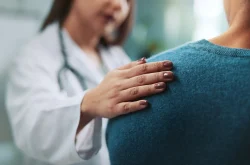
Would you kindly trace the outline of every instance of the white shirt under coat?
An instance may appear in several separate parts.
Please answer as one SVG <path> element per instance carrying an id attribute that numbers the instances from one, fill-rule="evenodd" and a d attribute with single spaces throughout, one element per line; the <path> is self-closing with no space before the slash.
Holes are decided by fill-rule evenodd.
<path id="1" fill-rule="evenodd" d="M 47 165 L 52 164 L 65 165 L 69 164 L 82 165 L 109 165 L 109 160 L 106 145 L 104 139 L 105 128 L 107 120 L 99 118 L 93 120 L 76 136 L 76 132 L 80 118 L 80 105 L 86 91 L 82 89 L 79 81 L 70 71 L 66 71 L 64 76 L 62 76 L 63 91 L 60 90 L 57 77 L 58 73 L 64 62 L 63 56 L 61 53 L 58 34 L 58 24 L 56 23 L 51 25 L 28 44 L 14 60 L 8 85 L 6 103 L 9 117 L 13 132 L 13 136 L 16 143 L 26 156 L 24 157 L 25 165 Z M 98 85 L 104 79 L 104 74 L 95 64 L 74 42 L 70 37 L 68 33 L 64 30 L 63 32 L 69 64 L 83 76 L 86 84 L 89 89 Z M 126 64 L 131 61 L 120 46 L 113 46 L 108 48 L 100 47 L 100 53 L 105 66 L 110 70 Z"/>

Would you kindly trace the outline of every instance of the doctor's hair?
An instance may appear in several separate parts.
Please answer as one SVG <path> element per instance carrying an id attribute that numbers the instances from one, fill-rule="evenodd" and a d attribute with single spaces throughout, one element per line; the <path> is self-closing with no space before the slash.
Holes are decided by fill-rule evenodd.
<path id="1" fill-rule="evenodd" d="M 50 11 L 42 25 L 40 32 L 44 31 L 50 24 L 57 22 L 62 26 L 67 17 L 70 12 L 72 5 L 74 1 L 72 0 L 54 0 L 51 8 Z M 117 30 L 115 39 L 111 41 L 103 37 L 100 41 L 102 45 L 106 46 L 111 45 L 121 45 L 124 43 L 128 36 L 133 24 L 135 0 L 128 0 L 129 5 L 130 7 L 130 11 L 127 17 Z"/>

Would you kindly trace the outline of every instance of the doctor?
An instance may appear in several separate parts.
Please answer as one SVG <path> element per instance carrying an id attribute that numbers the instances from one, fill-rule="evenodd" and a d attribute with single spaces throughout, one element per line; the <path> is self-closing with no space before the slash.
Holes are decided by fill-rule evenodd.
<path id="1" fill-rule="evenodd" d="M 120 46 L 126 38 L 132 23 L 134 4 L 132 0 L 55 0 L 52 8 L 42 28 L 42 32 L 27 45 L 15 60 L 8 85 L 7 96 L 7 104 L 8 112 L 13 131 L 14 139 L 17 145 L 25 154 L 25 165 L 36 165 L 55 164 L 64 165 L 68 164 L 91 165 L 109 165 L 109 159 L 106 146 L 102 139 L 105 130 L 107 118 L 112 118 L 121 115 L 144 109 L 148 104 L 146 100 L 140 100 L 141 97 L 158 93 L 164 91 L 166 82 L 173 80 L 173 74 L 169 71 L 173 65 L 169 61 L 147 64 L 144 58 L 132 63 Z"/>

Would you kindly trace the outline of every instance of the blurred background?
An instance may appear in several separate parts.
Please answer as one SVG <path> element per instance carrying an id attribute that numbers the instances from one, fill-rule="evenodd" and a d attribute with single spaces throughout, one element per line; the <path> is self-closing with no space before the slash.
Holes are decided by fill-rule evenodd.
<path id="1" fill-rule="evenodd" d="M 137 59 L 143 56 L 148 57 L 161 51 L 169 49 L 189 41 L 193 41 L 201 39 L 214 37 L 224 31 L 227 27 L 227 25 L 224 13 L 222 0 L 137 0 L 135 24 L 130 36 L 127 42 L 124 46 L 126 51 L 133 60 Z M 54 0 L 0 0 L 0 165 L 18 165 L 21 160 L 21 154 L 16 148 L 12 140 L 11 132 L 6 113 L 4 101 L 5 83 L 10 62 L 18 53 L 21 46 L 28 42 L 38 31 L 42 22 L 50 8 L 51 2 Z"/>

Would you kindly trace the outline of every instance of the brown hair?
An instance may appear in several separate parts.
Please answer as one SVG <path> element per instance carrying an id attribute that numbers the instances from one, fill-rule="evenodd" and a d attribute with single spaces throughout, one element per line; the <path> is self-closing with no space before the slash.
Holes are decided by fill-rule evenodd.
<path id="1" fill-rule="evenodd" d="M 49 25 L 55 22 L 59 22 L 60 25 L 62 25 L 67 17 L 70 11 L 73 1 L 71 0 L 54 0 L 54 2 L 49 13 L 47 17 L 42 25 L 41 30 L 42 31 Z M 128 1 L 130 8 L 130 12 L 128 16 L 118 29 L 117 32 L 116 38 L 112 41 L 110 41 L 104 38 L 101 39 L 101 43 L 105 45 L 122 45 L 125 41 L 132 27 L 133 23 L 134 11 L 134 7 L 135 5 L 134 0 L 130 0 Z"/>

